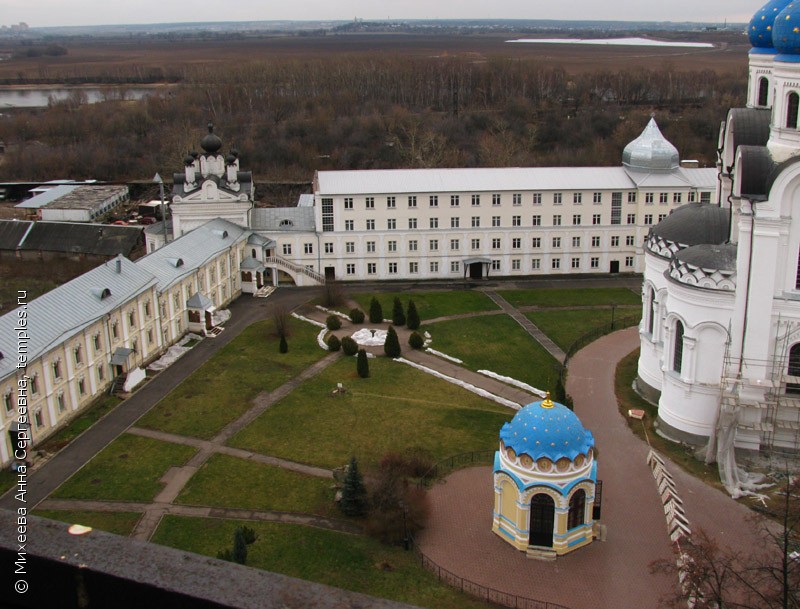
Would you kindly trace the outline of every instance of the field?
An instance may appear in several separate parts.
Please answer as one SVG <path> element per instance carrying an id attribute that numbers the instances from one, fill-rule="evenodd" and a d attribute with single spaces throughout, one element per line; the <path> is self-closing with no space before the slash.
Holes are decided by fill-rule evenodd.
<path id="1" fill-rule="evenodd" d="M 51 72 L 82 74 L 96 74 L 134 67 L 142 71 L 169 69 L 179 66 L 212 66 L 244 61 L 255 62 L 289 57 L 298 60 L 323 57 L 360 55 L 433 57 L 445 59 L 459 57 L 481 62 L 500 56 L 537 61 L 550 66 L 559 66 L 570 74 L 619 69 L 622 65 L 631 70 L 663 67 L 667 64 L 693 70 L 711 69 L 720 72 L 742 70 L 750 47 L 743 35 L 729 32 L 690 32 L 682 35 L 688 40 L 714 43 L 719 45 L 712 49 L 629 47 L 603 47 L 602 53 L 592 46 L 539 44 L 509 44 L 506 40 L 533 36 L 524 33 L 480 34 L 424 34 L 358 33 L 317 36 L 264 35 L 256 38 L 233 39 L 151 40 L 106 39 L 94 41 L 86 39 L 68 40 L 66 56 L 17 59 L 0 62 L 0 79 L 13 79 L 16 83 L 21 74 L 27 79 L 41 78 Z"/>

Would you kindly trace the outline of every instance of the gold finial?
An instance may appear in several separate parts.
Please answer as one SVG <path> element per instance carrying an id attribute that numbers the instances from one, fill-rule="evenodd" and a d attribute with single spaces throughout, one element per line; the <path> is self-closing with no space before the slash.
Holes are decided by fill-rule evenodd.
<path id="1" fill-rule="evenodd" d="M 544 399 L 541 403 L 541 407 L 547 409 L 552 409 L 554 406 L 554 402 L 550 399 L 550 394 L 549 390 L 546 394 L 545 401 Z"/>

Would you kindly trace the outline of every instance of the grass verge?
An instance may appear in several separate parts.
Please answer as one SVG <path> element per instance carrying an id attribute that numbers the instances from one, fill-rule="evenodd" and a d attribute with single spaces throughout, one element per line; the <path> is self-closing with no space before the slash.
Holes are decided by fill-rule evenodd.
<path id="1" fill-rule="evenodd" d="M 722 490 L 716 465 L 707 465 L 703 462 L 696 459 L 693 454 L 694 448 L 666 440 L 657 434 L 654 425 L 657 418 L 658 411 L 657 407 L 644 400 L 633 390 L 632 385 L 637 373 L 639 351 L 638 349 L 621 360 L 616 369 L 615 384 L 615 390 L 620 413 L 624 417 L 633 433 L 650 444 L 656 451 L 665 455 L 689 473 L 711 486 Z M 628 409 L 641 409 L 645 411 L 645 418 L 641 421 L 628 417 Z"/>
<path id="2" fill-rule="evenodd" d="M 584 335 L 604 325 L 610 326 L 612 318 L 612 308 L 598 308 L 590 309 L 527 312 L 526 316 L 562 349 L 566 350 Z M 617 307 L 613 315 L 615 320 L 626 319 L 640 312 L 640 307 Z M 624 326 L 617 326 L 618 329 Z"/>
<path id="3" fill-rule="evenodd" d="M 338 515 L 330 510 L 333 503 L 332 479 L 317 478 L 276 467 L 218 454 L 213 456 L 191 479 L 178 497 L 176 503 L 220 507 L 314 513 L 322 515 Z"/>
<path id="4" fill-rule="evenodd" d="M 384 318 L 391 319 L 394 301 L 394 297 L 399 297 L 407 313 L 409 299 L 414 301 L 419 316 L 422 321 L 450 315 L 490 311 L 498 309 L 497 305 L 482 292 L 465 290 L 456 290 L 452 291 L 379 293 L 373 294 L 354 294 L 352 297 L 366 314 L 368 319 L 371 298 L 376 297 L 381 304 Z"/>
<path id="5" fill-rule="evenodd" d="M 164 486 L 159 480 L 171 466 L 183 466 L 197 450 L 191 447 L 167 443 L 147 438 L 124 434 L 100 452 L 81 469 L 53 493 L 54 498 L 69 499 L 130 501 L 151 502 Z"/>
<path id="6" fill-rule="evenodd" d="M 387 452 L 422 448 L 438 459 L 469 450 L 483 450 L 495 447 L 500 426 L 514 415 L 512 411 L 458 387 L 402 364 L 383 358 L 369 360 L 370 378 L 362 379 L 357 377 L 355 358 L 343 358 L 298 388 L 283 400 L 273 406 L 231 440 L 228 444 L 262 453 L 328 468 L 343 466 L 353 454 L 365 465 L 377 463 Z M 348 393 L 334 397 L 331 392 L 339 381 L 343 383 Z"/>
<path id="7" fill-rule="evenodd" d="M 636 305 L 641 306 L 641 294 L 625 288 L 576 288 L 572 289 L 548 288 L 546 289 L 530 289 L 497 291 L 500 295 L 515 307 L 526 306 L 555 307 L 579 306 L 622 305 Z"/>
<path id="8" fill-rule="evenodd" d="M 235 528 L 244 525 L 254 529 L 258 537 L 257 541 L 248 547 L 247 565 L 329 585 L 407 603 L 439 609 L 486 609 L 488 605 L 447 587 L 422 568 L 414 554 L 395 547 L 385 546 L 370 538 L 308 527 L 287 524 L 165 516 L 153 537 L 153 542 L 214 557 L 218 551 L 231 547 Z"/>
<path id="9" fill-rule="evenodd" d="M 64 447 L 121 403 L 123 401 L 116 396 L 104 395 L 92 404 L 88 409 L 71 421 L 66 427 L 49 438 L 39 447 L 47 452 L 56 452 Z"/>
<path id="10" fill-rule="evenodd" d="M 52 510 L 37 509 L 33 511 L 34 515 L 71 524 L 79 524 L 119 535 L 129 536 L 141 517 L 141 513 L 129 512 L 108 512 Z"/>
<path id="11" fill-rule="evenodd" d="M 211 438 L 228 424 L 235 420 L 252 406 L 251 400 L 262 391 L 271 391 L 298 375 L 301 371 L 325 355 L 316 342 L 317 329 L 311 325 L 292 318 L 288 353 L 280 355 L 278 338 L 271 320 L 253 324 L 196 371 L 137 422 L 138 426 L 206 439 Z"/>
<path id="12" fill-rule="evenodd" d="M 424 327 L 432 336 L 431 348 L 462 360 L 467 368 L 474 370 L 484 369 L 525 382 L 542 390 L 552 390 L 558 376 L 556 370 L 558 362 L 516 322 L 506 315 L 494 315 L 439 322 Z"/>

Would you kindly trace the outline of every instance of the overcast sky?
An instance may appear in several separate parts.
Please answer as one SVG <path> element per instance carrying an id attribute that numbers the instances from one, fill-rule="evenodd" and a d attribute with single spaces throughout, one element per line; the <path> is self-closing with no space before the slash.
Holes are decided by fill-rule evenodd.
<path id="1" fill-rule="evenodd" d="M 494 18 L 683 21 L 720 22 L 747 22 L 766 0 L 581 0 L 564 1 L 520 0 L 463 0 L 455 2 L 451 0 L 193 0 L 140 0 L 133 2 L 114 0 L 0 0 L 0 26 L 26 21 L 29 26 L 87 25 L 133 23 L 154 23 L 200 21 L 296 20 L 347 20 L 357 17 L 367 19 L 462 18 Z"/>

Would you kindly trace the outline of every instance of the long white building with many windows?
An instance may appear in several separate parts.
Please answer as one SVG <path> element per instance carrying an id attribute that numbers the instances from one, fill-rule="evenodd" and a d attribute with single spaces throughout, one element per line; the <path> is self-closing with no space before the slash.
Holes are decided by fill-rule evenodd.
<path id="1" fill-rule="evenodd" d="M 421 169 L 341 171 L 319 171 L 314 176 L 313 195 L 304 195 L 296 207 L 263 209 L 249 206 L 247 226 L 275 244 L 266 273 L 276 282 L 282 273 L 300 285 L 326 280 L 437 280 L 577 273 L 643 272 L 642 244 L 649 228 L 665 218 L 675 208 L 688 202 L 711 202 L 717 177 L 715 169 L 701 169 L 679 161 L 678 151 L 662 135 L 653 119 L 638 138 L 625 148 L 621 167 Z M 238 157 L 229 155 L 227 170 L 222 160 L 220 138 L 206 136 L 201 144 L 205 152 L 188 156 L 184 174 L 176 174 L 172 209 L 176 238 L 186 226 L 216 217 L 225 205 L 218 195 L 222 184 L 229 184 L 238 169 Z M 229 220 L 241 212 L 247 194 L 241 194 L 229 204 L 237 206 Z M 194 197 L 190 213 L 185 204 L 188 184 Z M 203 212 L 204 193 L 214 194 Z"/>

